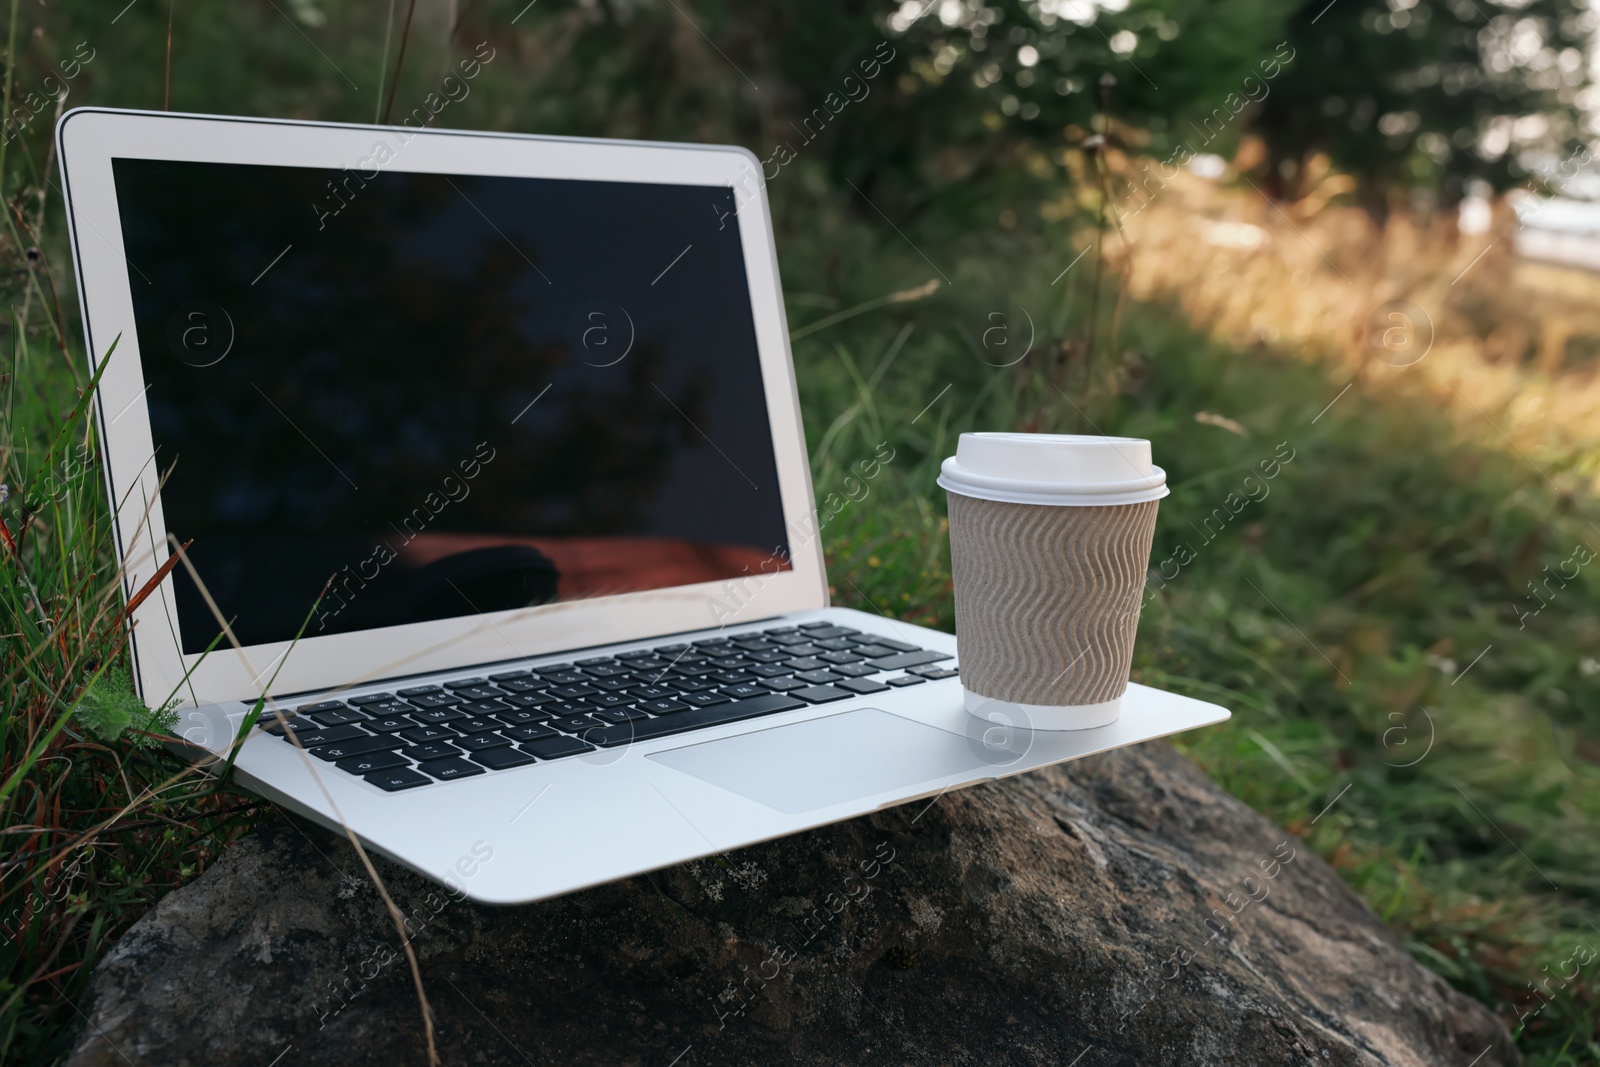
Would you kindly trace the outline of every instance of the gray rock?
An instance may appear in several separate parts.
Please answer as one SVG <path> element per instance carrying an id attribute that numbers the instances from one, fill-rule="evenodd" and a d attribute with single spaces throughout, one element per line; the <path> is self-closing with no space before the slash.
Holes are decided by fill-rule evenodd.
<path id="1" fill-rule="evenodd" d="M 1520 1062 L 1507 1033 L 1490 1012 L 1417 964 L 1328 867 L 1297 841 L 1223 792 L 1166 744 L 1146 744 L 535 905 L 497 910 L 463 901 L 386 863 L 382 878 L 411 923 L 444 1064 L 836 1064 L 1275 1065 L 1504 1066 Z M 124 936 L 98 967 L 87 1025 L 70 1067 L 426 1063 L 419 1007 L 397 935 L 350 849 L 336 836 L 284 817 L 240 842 L 193 884 L 168 896 Z"/>

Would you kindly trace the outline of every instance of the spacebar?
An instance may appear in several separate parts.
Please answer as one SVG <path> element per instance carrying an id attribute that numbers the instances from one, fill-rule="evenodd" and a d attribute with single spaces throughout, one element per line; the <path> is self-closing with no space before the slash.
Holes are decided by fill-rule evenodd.
<path id="1" fill-rule="evenodd" d="M 779 694 L 770 694 L 715 706 L 665 715 L 661 717 L 586 731 L 583 735 L 584 740 L 601 747 L 610 747 L 657 738 L 774 713 L 798 709 L 808 706 L 805 702 Z"/>

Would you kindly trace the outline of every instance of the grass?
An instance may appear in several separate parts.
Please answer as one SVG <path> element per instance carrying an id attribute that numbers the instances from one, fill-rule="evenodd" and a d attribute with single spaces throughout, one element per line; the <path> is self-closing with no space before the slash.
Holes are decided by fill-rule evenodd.
<path id="1" fill-rule="evenodd" d="M 7 334 L 13 350 L 4 383 L 5 436 L 0 445 L 0 479 L 8 488 L 0 513 L 4 581 L 0 583 L 0 828 L 0 1058 L 45 1063 L 63 1050 L 73 1003 L 82 996 L 90 963 L 129 922 L 166 892 L 201 871 L 248 814 L 265 805 L 207 784 L 154 746 L 156 735 L 173 723 L 171 713 L 146 707 L 132 690 L 124 646 L 125 615 L 109 540 L 106 503 L 91 429 L 68 360 L 77 356 L 69 345 L 58 344 L 37 313 L 55 311 L 41 300 L 30 325 L 25 296 Z M 36 268 L 24 266 L 6 273 L 35 292 Z M 13 268 L 24 262 L 13 236 L 0 250 Z"/>
<path id="2" fill-rule="evenodd" d="M 1163 504 L 1152 563 L 1174 561 L 1144 613 L 1135 674 L 1143 681 L 1227 704 L 1236 712 L 1228 727 L 1187 734 L 1177 742 L 1229 790 L 1310 841 L 1427 965 L 1501 1013 L 1531 1065 L 1593 1063 L 1600 1054 L 1595 1021 L 1600 1004 L 1599 851 L 1600 619 L 1596 613 L 1597 566 L 1572 563 L 1538 600 L 1527 589 L 1586 545 L 1600 548 L 1600 509 L 1580 485 L 1581 457 L 1541 457 L 1557 491 L 1513 449 L 1487 447 L 1442 403 L 1422 411 L 1406 392 L 1360 384 L 1341 396 L 1349 366 L 1296 349 L 1242 351 L 1207 337 L 1165 306 L 1129 305 L 1116 361 L 1096 371 L 1080 345 L 1087 278 L 1065 294 L 1051 291 L 1049 264 L 1067 262 L 1076 245 L 1013 236 L 1013 253 L 950 248 L 956 283 L 929 298 L 815 333 L 795 348 L 815 459 L 818 496 L 844 483 L 848 466 L 886 439 L 897 454 L 861 506 L 842 510 L 828 555 L 837 600 L 947 629 L 953 624 L 943 510 L 932 479 L 960 430 L 1008 428 L 1119 433 L 1151 437 L 1174 490 Z M 927 270 L 920 257 L 888 234 L 877 255 L 849 255 L 855 277 L 840 276 L 835 301 L 847 307 Z M 981 338 L 992 309 L 1028 308 L 1042 330 L 1035 355 L 1008 370 L 988 366 Z M 954 386 L 916 419 L 947 382 Z M 791 302 L 792 324 L 808 317 Z"/>
<path id="3" fill-rule="evenodd" d="M 1295 220 L 1351 275 L 1357 299 L 1289 231 L 1245 201 L 1206 191 L 1163 199 L 1102 251 L 1075 259 L 1093 238 L 1094 196 L 1012 215 L 1021 225 L 957 226 L 931 212 L 900 236 L 866 208 L 852 213 L 809 160 L 797 162 L 772 187 L 790 318 L 835 601 L 949 629 L 952 619 L 944 507 L 933 477 L 963 429 L 1132 433 L 1152 438 L 1175 491 L 1162 505 L 1154 563 L 1170 565 L 1144 611 L 1136 671 L 1141 680 L 1228 704 L 1236 718 L 1178 742 L 1227 789 L 1307 839 L 1430 967 L 1501 1013 L 1529 1064 L 1550 1067 L 1600 1060 L 1600 790 L 1600 567 L 1588 563 L 1532 600 L 1528 586 L 1599 540 L 1583 314 L 1569 308 L 1564 347 L 1534 335 L 1539 306 L 1488 269 L 1469 300 L 1452 294 L 1456 246 L 1403 233 L 1365 234 L 1336 208 Z M 50 1063 L 70 1044 L 91 967 L 111 941 L 166 891 L 192 878 L 267 809 L 249 798 L 198 780 L 142 740 L 160 714 L 131 700 L 122 645 L 122 610 L 92 429 L 77 406 L 86 387 L 43 115 L 10 147 L 0 259 L 10 364 L 1 384 L 0 478 L 8 487 L 0 591 L 0 917 L 0 1060 Z M 369 120 L 382 64 L 374 42 L 333 49 L 328 37 L 360 24 L 354 7 L 331 4 L 327 29 L 306 25 L 363 87 L 359 108 L 287 16 L 181 6 L 174 35 L 173 106 Z M 160 106 L 166 19 L 135 9 L 108 35 L 104 13 L 57 12 L 39 36 L 25 19 L 18 38 L 43 53 L 89 35 L 99 52 L 74 87 L 75 101 Z M 1441 346 L 1409 374 L 1373 364 L 1350 330 L 1371 302 L 1420 293 L 1439 318 Z M 563 102 L 519 90 L 509 62 L 490 68 L 451 124 L 551 129 Z M 1199 217 L 1254 219 L 1274 237 L 1265 250 L 1222 249 L 1191 239 Z M 427 91 L 437 55 L 416 41 L 398 100 Z M 570 40 L 523 41 L 554 64 Z"/>

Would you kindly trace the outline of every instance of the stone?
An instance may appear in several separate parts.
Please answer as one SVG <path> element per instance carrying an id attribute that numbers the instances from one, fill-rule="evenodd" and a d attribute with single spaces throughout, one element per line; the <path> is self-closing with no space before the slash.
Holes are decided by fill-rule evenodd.
<path id="1" fill-rule="evenodd" d="M 1155 742 L 1027 774 L 538 904 L 511 908 L 481 907 L 384 861 L 374 861 L 412 933 L 443 1063 L 632 1065 L 797 1064 L 1047 1064 L 1079 1067 L 1361 1065 L 1506 1067 L 1520 1062 L 1509 1035 L 1491 1012 L 1419 965 L 1334 873 L 1302 843 L 1226 794 L 1169 745 Z M 279 815 L 138 921 L 100 962 L 71 1067 L 426 1064 L 423 1017 L 397 932 L 348 844 L 327 831 Z"/>

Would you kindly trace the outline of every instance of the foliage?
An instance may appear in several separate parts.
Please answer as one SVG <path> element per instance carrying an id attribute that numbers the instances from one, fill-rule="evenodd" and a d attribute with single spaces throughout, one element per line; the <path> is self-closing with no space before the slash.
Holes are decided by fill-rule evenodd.
<path id="1" fill-rule="evenodd" d="M 1263 103 L 1251 126 L 1267 144 L 1266 177 L 1274 190 L 1294 190 L 1313 156 L 1322 153 L 1359 182 L 1370 205 L 1381 209 L 1386 191 L 1399 186 L 1436 190 L 1447 204 L 1460 198 L 1472 178 L 1501 191 L 1527 178 L 1529 152 L 1564 158 L 1583 142 L 1577 107 L 1590 98 L 1589 45 L 1600 19 L 1579 0 L 1533 0 L 1511 4 L 1457 0 L 1310 0 L 1288 20 L 1287 36 L 1299 57 Z"/>
<path id="2" fill-rule="evenodd" d="M 133 686 L 130 672 L 126 666 L 118 664 L 95 678 L 83 695 L 75 712 L 75 720 L 103 742 L 115 742 L 127 734 L 127 743 L 135 748 L 149 749 L 157 747 L 162 736 L 171 734 L 177 722 L 178 698 L 174 698 L 160 709 L 152 709 L 139 697 Z"/>

